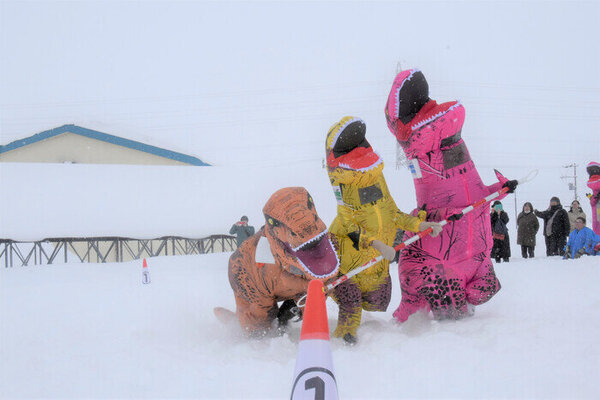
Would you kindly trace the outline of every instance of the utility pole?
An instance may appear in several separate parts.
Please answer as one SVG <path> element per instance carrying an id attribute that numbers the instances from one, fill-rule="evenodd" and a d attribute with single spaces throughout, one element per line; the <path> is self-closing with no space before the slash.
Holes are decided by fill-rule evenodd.
<path id="1" fill-rule="evenodd" d="M 573 182 L 568 181 L 569 190 L 575 191 L 574 192 L 574 200 L 575 200 L 579 201 L 578 197 L 577 188 L 577 163 L 566 165 L 562 167 L 564 168 L 573 168 L 573 175 L 565 175 L 561 176 L 561 179 L 573 180 Z"/>

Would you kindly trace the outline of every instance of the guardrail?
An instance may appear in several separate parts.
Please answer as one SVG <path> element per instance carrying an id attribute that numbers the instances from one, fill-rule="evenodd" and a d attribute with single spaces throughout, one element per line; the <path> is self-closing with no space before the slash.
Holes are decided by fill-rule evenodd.
<path id="1" fill-rule="evenodd" d="M 209 253 L 234 251 L 237 247 L 235 236 L 223 235 L 212 235 L 208 237 L 197 239 L 169 236 L 151 239 L 142 239 L 118 237 L 55 238 L 49 238 L 37 241 L 26 242 L 7 239 L 0 239 L 0 266 L 2 262 L 5 267 L 51 264 L 55 262 L 83 262 L 94 263 L 121 262 L 148 257 L 178 255 L 204 254 Z"/>

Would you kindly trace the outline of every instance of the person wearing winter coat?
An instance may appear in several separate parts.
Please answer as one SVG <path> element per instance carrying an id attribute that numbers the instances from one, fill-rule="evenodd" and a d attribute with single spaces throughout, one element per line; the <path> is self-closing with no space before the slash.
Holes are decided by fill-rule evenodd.
<path id="1" fill-rule="evenodd" d="M 558 197 L 551 197 L 550 205 L 547 210 L 543 211 L 533 210 L 536 216 L 544 220 L 544 233 L 546 245 L 546 252 L 547 256 L 564 255 L 564 249 L 567 238 L 570 232 L 570 224 L 567 212 L 563 208 Z"/>
<path id="2" fill-rule="evenodd" d="M 517 225 L 518 229 L 517 234 L 517 244 L 521 245 L 522 258 L 533 258 L 536 242 L 536 235 L 539 229 L 539 223 L 533 211 L 533 207 L 530 202 L 526 202 L 523 206 L 522 212 L 517 216 Z"/>
<path id="3" fill-rule="evenodd" d="M 508 230 L 507 225 L 509 218 L 507 213 L 503 209 L 502 203 L 499 201 L 495 201 L 492 206 L 491 221 L 493 244 L 491 256 L 499 264 L 501 261 L 508 262 L 511 255 Z"/>
<path id="4" fill-rule="evenodd" d="M 571 233 L 575 228 L 576 230 L 576 222 L 577 218 L 582 217 L 586 220 L 586 215 L 584 211 L 582 209 L 580 204 L 578 200 L 574 200 L 571 204 L 570 210 L 568 211 L 568 215 L 570 223 L 570 229 Z"/>
<path id="5" fill-rule="evenodd" d="M 234 224 L 232 226 L 229 232 L 232 235 L 236 235 L 237 245 L 238 247 L 249 237 L 255 234 L 255 227 L 248 225 L 248 216 L 242 216 L 240 220 Z"/>
<path id="6" fill-rule="evenodd" d="M 580 257 L 585 254 L 590 255 L 596 255 L 598 250 L 600 250 L 600 235 L 595 234 L 591 229 L 585 226 L 586 222 L 585 218 L 579 217 L 576 221 L 576 229 L 571 232 L 567 243 L 565 249 L 564 259 L 568 259 L 570 258 L 575 259 Z"/>

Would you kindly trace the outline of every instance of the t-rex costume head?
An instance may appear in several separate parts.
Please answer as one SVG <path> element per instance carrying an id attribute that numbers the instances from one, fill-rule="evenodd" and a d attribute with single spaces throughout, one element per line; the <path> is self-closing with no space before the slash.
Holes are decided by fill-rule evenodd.
<path id="1" fill-rule="evenodd" d="M 465 116 L 464 107 L 457 101 L 452 101 L 440 104 L 429 98 L 429 90 L 427 82 L 422 72 L 415 69 L 400 72 L 395 79 L 386 104 L 385 113 L 388 126 L 403 148 L 408 158 L 425 158 L 427 153 L 441 148 L 444 153 L 443 168 L 448 169 L 470 160 L 469 154 L 461 139 L 461 131 Z"/>
<path id="2" fill-rule="evenodd" d="M 308 192 L 303 187 L 292 187 L 281 189 L 274 193 L 264 206 L 263 211 L 266 220 L 265 233 L 270 245 L 271 251 L 277 263 L 290 273 L 303 276 L 307 279 L 327 279 L 337 274 L 339 267 L 339 261 L 333 244 L 326 226 L 317 214 L 312 198 Z"/>
<path id="3" fill-rule="evenodd" d="M 373 168 L 381 164 L 381 159 L 366 139 L 366 126 L 363 120 L 359 118 L 351 116 L 346 116 L 332 126 L 329 130 L 326 139 L 326 152 L 328 171 L 330 174 L 335 168 L 340 168 L 362 172 Z"/>
<path id="4" fill-rule="evenodd" d="M 590 162 L 587 166 L 586 170 L 589 176 L 589 181 L 591 182 L 600 181 L 600 163 L 596 162 Z"/>

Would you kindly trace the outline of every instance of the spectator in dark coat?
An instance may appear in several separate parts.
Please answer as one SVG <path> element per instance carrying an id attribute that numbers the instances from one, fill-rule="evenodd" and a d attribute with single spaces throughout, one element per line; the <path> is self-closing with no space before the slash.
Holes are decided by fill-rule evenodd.
<path id="1" fill-rule="evenodd" d="M 539 229 L 539 223 L 533 211 L 533 207 L 530 202 L 526 202 L 523 206 L 522 212 L 518 215 L 517 220 L 518 231 L 517 236 L 517 244 L 521 245 L 522 257 L 525 258 L 533 258 L 536 242 L 536 235 Z"/>
<path id="2" fill-rule="evenodd" d="M 571 204 L 570 210 L 568 211 L 568 215 L 570 223 L 570 232 L 572 232 L 575 228 L 576 230 L 576 222 L 577 218 L 582 217 L 586 220 L 586 215 L 584 211 L 582 209 L 578 200 L 574 200 Z"/>
<path id="3" fill-rule="evenodd" d="M 238 247 L 250 236 L 254 235 L 255 231 L 254 227 L 248 225 L 248 216 L 242 216 L 241 219 L 232 226 L 229 232 L 232 235 L 236 235 L 237 243 Z"/>
<path id="4" fill-rule="evenodd" d="M 509 237 L 507 225 L 509 218 L 507 213 L 503 211 L 502 203 L 499 201 L 495 201 L 492 206 L 491 223 L 493 239 L 493 244 L 491 257 L 495 259 L 498 264 L 500 261 L 508 262 L 511 255 Z"/>
<path id="5" fill-rule="evenodd" d="M 551 256 L 558 255 L 563 256 L 567 238 L 570 232 L 570 224 L 567 212 L 562 206 L 558 197 L 552 197 L 550 203 L 548 210 L 542 211 L 534 210 L 536 216 L 544 220 L 544 233 L 546 245 L 546 252 L 547 256 Z"/>

